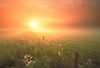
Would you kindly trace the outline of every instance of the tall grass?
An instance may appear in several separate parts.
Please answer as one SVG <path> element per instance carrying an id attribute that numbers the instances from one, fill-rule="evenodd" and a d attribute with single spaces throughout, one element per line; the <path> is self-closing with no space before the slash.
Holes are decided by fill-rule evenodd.
<path id="1" fill-rule="evenodd" d="M 55 40 L 51 41 L 45 40 L 45 38 L 42 40 L 40 40 L 40 39 L 36 41 L 31 39 L 20 39 L 6 40 L 0 42 L 0 68 L 73 68 L 75 67 L 74 63 L 75 59 L 75 53 L 77 52 L 79 53 L 79 57 L 78 66 L 80 68 L 100 68 L 100 41 L 99 43 L 100 38 L 96 38 L 92 37 L 94 38 L 71 38 L 71 40 L 64 39 L 60 40 Z"/>

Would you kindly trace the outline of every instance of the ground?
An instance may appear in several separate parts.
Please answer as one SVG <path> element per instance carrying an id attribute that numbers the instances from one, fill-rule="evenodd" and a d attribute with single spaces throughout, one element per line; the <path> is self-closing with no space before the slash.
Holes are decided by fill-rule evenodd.
<path id="1" fill-rule="evenodd" d="M 10 39 L 2 40 L 1 38 L 0 45 L 0 68 L 74 68 L 75 66 L 75 54 L 78 53 L 78 64 L 79 68 L 100 68 L 100 38 L 99 34 L 88 34 L 90 35 L 85 35 L 71 36 L 67 36 L 61 39 L 49 40 L 43 39 L 45 40 L 37 39 L 39 40 L 30 39 L 32 40 L 25 38 L 21 39 L 23 38 Z"/>

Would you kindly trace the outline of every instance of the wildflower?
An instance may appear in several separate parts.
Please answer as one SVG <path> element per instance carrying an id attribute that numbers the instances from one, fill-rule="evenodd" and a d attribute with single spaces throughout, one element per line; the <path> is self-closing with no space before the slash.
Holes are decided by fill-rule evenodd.
<path id="1" fill-rule="evenodd" d="M 58 55 L 58 56 L 62 56 L 61 52 L 59 50 Z"/>
<path id="2" fill-rule="evenodd" d="M 91 59 L 88 59 L 89 62 L 91 62 Z"/>
<path id="3" fill-rule="evenodd" d="M 33 61 L 33 65 L 35 62 L 37 61 Z"/>
<path id="4" fill-rule="evenodd" d="M 62 44 L 59 44 L 59 47 L 62 48 Z"/>
<path id="5" fill-rule="evenodd" d="M 33 61 L 32 60 L 27 63 L 30 64 L 33 62 Z"/>
<path id="6" fill-rule="evenodd" d="M 92 68 L 90 67 L 94 64 L 92 64 L 92 60 L 90 59 L 88 59 L 88 62 L 89 68 Z"/>
<path id="7" fill-rule="evenodd" d="M 35 62 L 32 55 L 28 54 L 27 53 L 24 57 L 24 61 L 26 64 L 26 66 L 28 66 L 33 63 L 35 63 Z"/>

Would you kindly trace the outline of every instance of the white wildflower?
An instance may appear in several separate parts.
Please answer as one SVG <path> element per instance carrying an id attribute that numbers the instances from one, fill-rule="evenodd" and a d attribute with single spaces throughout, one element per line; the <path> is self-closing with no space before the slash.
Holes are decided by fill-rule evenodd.
<path id="1" fill-rule="evenodd" d="M 62 56 L 61 52 L 59 50 L 58 55 L 58 56 Z"/>

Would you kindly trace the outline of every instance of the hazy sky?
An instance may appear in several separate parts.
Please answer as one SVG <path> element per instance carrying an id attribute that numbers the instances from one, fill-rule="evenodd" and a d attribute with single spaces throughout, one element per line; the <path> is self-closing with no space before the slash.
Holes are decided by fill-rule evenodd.
<path id="1" fill-rule="evenodd" d="M 100 25 L 99 22 L 100 24 L 100 0 L 0 0 L 0 28 L 23 28 L 28 26 L 29 21 L 34 20 L 32 19 L 37 20 L 42 24 L 46 24 L 48 27 L 55 26 L 57 27 L 57 25 L 66 27 L 66 25 L 89 25 L 87 26 L 92 25 Z"/>

